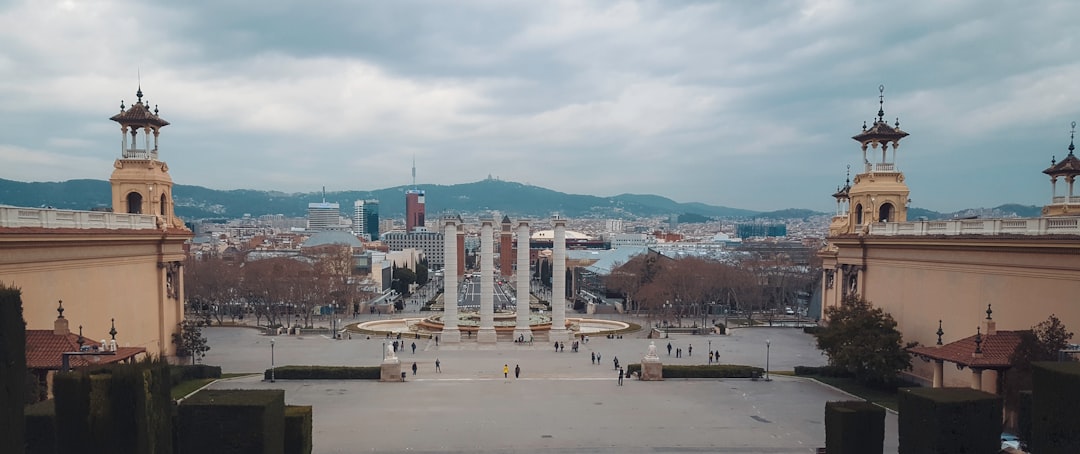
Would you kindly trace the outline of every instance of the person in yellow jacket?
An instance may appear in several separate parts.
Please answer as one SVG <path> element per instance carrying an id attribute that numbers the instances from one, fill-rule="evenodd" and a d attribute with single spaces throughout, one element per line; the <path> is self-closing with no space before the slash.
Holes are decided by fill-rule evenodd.
<path id="1" fill-rule="evenodd" d="M 504 364 L 503 372 L 504 374 L 504 378 L 508 378 L 509 368 L 508 369 L 508 364 Z"/>

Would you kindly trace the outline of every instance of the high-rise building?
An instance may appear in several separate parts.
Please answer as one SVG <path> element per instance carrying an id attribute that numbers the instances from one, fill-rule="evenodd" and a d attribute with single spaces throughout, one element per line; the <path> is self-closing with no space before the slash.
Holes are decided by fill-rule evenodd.
<path id="1" fill-rule="evenodd" d="M 380 225 L 379 224 L 379 201 L 375 199 L 359 200 L 354 202 L 354 208 L 353 229 L 356 234 L 363 236 L 373 241 L 379 240 Z"/>
<path id="2" fill-rule="evenodd" d="M 406 192 L 406 232 L 412 232 L 418 229 L 423 230 L 425 226 L 425 194 L 423 190 L 417 189 L 412 189 Z"/>
<path id="3" fill-rule="evenodd" d="M 328 202 L 321 202 L 308 203 L 308 230 L 313 231 L 334 230 L 340 228 L 340 204 Z"/>

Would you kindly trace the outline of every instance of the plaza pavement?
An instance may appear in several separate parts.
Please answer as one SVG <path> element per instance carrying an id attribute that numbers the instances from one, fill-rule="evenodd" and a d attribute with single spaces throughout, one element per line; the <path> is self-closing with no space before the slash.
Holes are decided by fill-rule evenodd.
<path id="1" fill-rule="evenodd" d="M 811 453 L 825 444 L 824 407 L 826 401 L 851 400 L 851 396 L 809 380 L 775 375 L 770 382 L 741 379 L 705 379 L 646 382 L 627 379 L 620 388 L 612 360 L 618 356 L 621 365 L 639 362 L 651 341 L 636 334 L 619 339 L 594 338 L 577 353 L 554 351 L 553 345 L 538 342 L 532 346 L 507 343 L 484 347 L 471 342 L 436 346 L 432 340 L 403 339 L 407 347 L 415 341 L 418 350 L 398 351 L 403 370 L 410 373 L 405 384 L 359 380 L 262 381 L 261 376 L 219 381 L 212 388 L 285 389 L 287 404 L 314 406 L 314 451 L 320 453 L 381 452 L 558 452 L 630 453 L 649 452 Z M 721 363 L 765 366 L 767 351 L 770 370 L 791 370 L 797 365 L 821 365 L 825 363 L 811 336 L 792 328 L 743 328 L 724 336 L 675 335 L 655 341 L 663 364 L 707 364 L 708 346 L 720 351 Z M 338 341 L 322 335 L 274 336 L 274 364 L 373 366 L 380 364 L 385 339 L 360 336 Z M 270 337 L 248 328 L 206 328 L 204 332 L 211 347 L 203 363 L 221 365 L 224 372 L 259 372 L 271 366 Z M 897 415 L 889 413 L 886 418 L 886 452 L 897 452 Z M 668 357 L 666 343 L 684 349 L 683 358 Z M 600 365 L 590 363 L 590 351 L 601 354 Z M 440 359 L 443 373 L 434 373 L 434 359 Z M 521 365 L 521 378 L 513 379 L 514 365 Z M 501 375 L 504 363 L 511 369 L 509 380 Z M 410 370 L 415 361 L 419 372 L 414 377 Z M 689 344 L 694 346 L 693 356 L 686 354 Z"/>

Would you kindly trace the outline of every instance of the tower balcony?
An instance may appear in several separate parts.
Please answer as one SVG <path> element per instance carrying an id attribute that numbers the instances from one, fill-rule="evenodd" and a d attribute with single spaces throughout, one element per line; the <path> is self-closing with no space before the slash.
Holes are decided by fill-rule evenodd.
<path id="1" fill-rule="evenodd" d="M 76 210 L 60 210 L 48 208 L 31 208 L 0 206 L 0 228 L 35 228 L 58 229 L 125 229 L 138 230 L 157 229 L 156 216 L 148 215 Z"/>
<path id="2" fill-rule="evenodd" d="M 973 219 L 938 221 L 926 221 L 895 223 L 891 222 L 887 223 L 882 222 L 871 224 L 869 228 L 869 235 L 894 236 L 909 235 L 918 236 L 947 235 L 1080 235 L 1080 217 L 1043 217 L 1026 219 Z"/>
<path id="3" fill-rule="evenodd" d="M 1071 205 L 1080 205 L 1080 196 L 1054 196 L 1052 199 L 1052 205 L 1064 205 L 1066 204 Z"/>
<path id="4" fill-rule="evenodd" d="M 124 159 L 136 159 L 157 160 L 158 156 L 158 152 L 156 149 L 152 150 L 134 148 L 123 150 L 122 157 Z"/>

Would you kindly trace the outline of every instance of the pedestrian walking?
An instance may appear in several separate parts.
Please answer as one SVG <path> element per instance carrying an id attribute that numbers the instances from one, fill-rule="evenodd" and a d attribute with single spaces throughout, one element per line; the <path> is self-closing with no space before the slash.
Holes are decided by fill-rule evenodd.
<path id="1" fill-rule="evenodd" d="M 688 356 L 692 356 L 692 345 L 689 345 L 688 348 Z"/>
<path id="2" fill-rule="evenodd" d="M 622 368 L 618 369 L 618 386 L 622 386 L 623 384 L 624 372 Z"/>
<path id="3" fill-rule="evenodd" d="M 596 362 L 596 354 L 595 352 L 591 352 L 591 363 L 595 364 Z"/>
<path id="4" fill-rule="evenodd" d="M 439 336 L 435 336 L 436 347 L 437 345 L 438 347 L 440 338 Z"/>
<path id="5" fill-rule="evenodd" d="M 415 354 L 416 348 L 416 344 L 417 343 L 413 342 L 411 344 L 412 353 Z"/>
<path id="6" fill-rule="evenodd" d="M 711 365 L 713 361 L 713 354 L 711 350 L 709 353 L 708 360 L 708 364 L 710 364 Z"/>
<path id="7" fill-rule="evenodd" d="M 504 364 L 503 372 L 504 374 L 504 378 L 508 378 L 508 375 L 509 369 L 507 364 Z"/>
<path id="8" fill-rule="evenodd" d="M 558 352 L 559 350 L 559 342 L 554 342 L 555 352 Z"/>
<path id="9" fill-rule="evenodd" d="M 436 371 L 437 373 L 441 373 L 441 361 L 437 358 L 435 362 Z"/>
<path id="10" fill-rule="evenodd" d="M 667 345 L 667 349 L 669 357 L 671 355 L 672 349 L 673 348 L 671 343 L 669 342 Z"/>
<path id="11" fill-rule="evenodd" d="M 412 371 L 414 376 L 416 375 L 418 367 L 416 362 L 415 361 L 412 365 Z"/>
<path id="12" fill-rule="evenodd" d="M 601 356 L 598 352 L 596 356 L 597 359 L 596 364 L 599 365 L 601 360 Z"/>
<path id="13" fill-rule="evenodd" d="M 617 357 L 614 357 L 614 361 L 613 359 L 614 365 L 614 369 L 619 369 L 619 362 Z"/>
<path id="14" fill-rule="evenodd" d="M 515 369 L 514 370 L 516 379 L 519 378 L 521 369 L 519 365 L 515 365 Z"/>

